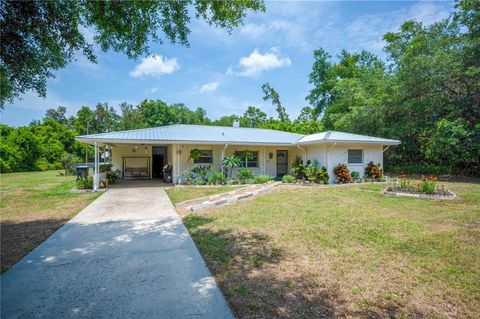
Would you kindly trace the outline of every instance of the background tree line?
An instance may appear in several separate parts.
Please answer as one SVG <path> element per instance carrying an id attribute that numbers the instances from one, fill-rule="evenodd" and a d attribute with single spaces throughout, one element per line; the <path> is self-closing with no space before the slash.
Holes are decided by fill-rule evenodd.
<path id="1" fill-rule="evenodd" d="M 56 168 L 61 166 L 61 159 L 70 154 L 79 160 L 85 156 L 85 147 L 74 141 L 74 135 L 161 126 L 180 123 L 230 126 L 237 119 L 243 127 L 268 128 L 305 134 L 334 130 L 399 139 L 403 144 L 386 152 L 385 162 L 388 170 L 417 173 L 453 173 L 479 176 L 480 165 L 480 1 L 458 1 L 455 12 L 446 20 L 427 26 L 415 21 L 406 21 L 397 32 L 384 34 L 386 61 L 368 51 L 354 52 L 341 51 L 334 59 L 322 48 L 314 51 L 314 61 L 309 78 L 312 88 L 306 98 L 309 105 L 302 108 L 299 116 L 292 120 L 282 104 L 280 95 L 268 82 L 261 86 L 265 98 L 275 106 L 277 117 L 270 117 L 258 107 L 249 106 L 243 114 L 233 114 L 214 120 L 208 118 L 203 108 L 192 110 L 180 103 L 170 105 L 160 100 L 153 101 L 145 100 L 136 106 L 125 103 L 120 104 L 120 114 L 112 107 L 105 103 L 100 103 L 93 109 L 82 107 L 75 116 L 67 118 L 65 106 L 48 110 L 41 121 L 33 121 L 29 126 L 17 128 L 1 126 L 0 162 L 2 172 Z"/>

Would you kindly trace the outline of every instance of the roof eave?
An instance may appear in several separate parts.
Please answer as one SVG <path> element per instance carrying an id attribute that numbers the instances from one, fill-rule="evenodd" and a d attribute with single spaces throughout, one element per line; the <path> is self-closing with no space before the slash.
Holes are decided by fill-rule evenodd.
<path id="1" fill-rule="evenodd" d="M 332 140 L 328 139 L 330 140 L 321 140 L 304 142 L 300 142 L 297 144 L 302 145 L 325 144 L 325 143 L 356 144 L 361 144 L 380 145 L 397 145 L 401 144 L 401 141 L 396 140 L 386 141 L 367 141 L 347 140 Z"/>

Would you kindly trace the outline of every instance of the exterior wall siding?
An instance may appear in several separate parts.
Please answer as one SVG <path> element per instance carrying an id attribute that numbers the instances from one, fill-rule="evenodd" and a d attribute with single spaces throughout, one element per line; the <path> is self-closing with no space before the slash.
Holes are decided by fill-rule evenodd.
<path id="1" fill-rule="evenodd" d="M 358 172 L 362 178 L 364 175 L 365 168 L 369 162 L 380 163 L 383 169 L 383 146 L 379 145 L 361 144 L 321 144 L 319 145 L 309 145 L 307 148 L 307 159 L 313 160 L 315 159 L 319 160 L 321 166 L 325 166 L 330 177 L 328 182 L 333 183 L 335 182 L 334 167 L 340 164 L 346 164 L 350 172 Z M 363 150 L 363 162 L 360 164 L 348 164 L 348 149 L 359 149 Z"/>
<path id="2" fill-rule="evenodd" d="M 268 175 L 274 177 L 276 176 L 276 150 L 288 150 L 288 171 L 290 172 L 291 166 L 296 156 L 300 156 L 305 160 L 318 160 L 321 166 L 325 166 L 330 176 L 330 183 L 335 183 L 335 177 L 333 171 L 334 167 L 341 163 L 346 164 L 351 172 L 358 171 L 363 178 L 366 165 L 371 161 L 375 163 L 379 163 L 383 166 L 383 146 L 378 145 L 360 144 L 319 144 L 315 145 L 307 145 L 301 146 L 301 149 L 296 146 L 253 146 L 229 145 L 225 150 L 224 156 L 233 156 L 236 151 L 242 151 L 249 150 L 258 152 L 258 167 L 250 168 L 256 175 Z M 190 151 L 195 148 L 202 150 L 211 150 L 213 157 L 212 167 L 217 170 L 221 170 L 221 158 L 224 145 L 202 145 L 176 144 L 164 145 L 160 144 L 157 146 L 167 146 L 167 156 L 168 162 L 173 168 L 173 176 L 175 183 L 185 171 L 197 165 L 209 165 L 207 164 L 194 164 L 193 160 L 189 159 Z M 150 178 L 152 175 L 152 145 L 137 145 L 137 152 L 133 151 L 135 144 L 130 144 L 126 145 L 116 145 L 112 147 L 112 169 L 123 171 L 123 157 L 148 157 L 150 161 Z M 348 149 L 363 149 L 363 163 L 359 164 L 348 164 Z M 234 177 L 238 169 L 234 169 L 231 176 Z M 269 157 L 271 152 L 272 158 Z"/>

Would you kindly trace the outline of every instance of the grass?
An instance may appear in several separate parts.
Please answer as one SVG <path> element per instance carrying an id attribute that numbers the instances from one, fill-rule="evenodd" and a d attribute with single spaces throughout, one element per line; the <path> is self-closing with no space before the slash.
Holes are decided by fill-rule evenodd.
<path id="1" fill-rule="evenodd" d="M 205 197 L 221 193 L 232 191 L 243 187 L 241 186 L 216 186 L 212 187 L 175 187 L 166 189 L 166 191 L 174 205 L 184 201 L 198 198 Z"/>
<path id="2" fill-rule="evenodd" d="M 184 216 L 184 222 L 238 317 L 246 318 L 294 317 L 299 318 L 322 317 L 374 317 L 385 318 L 420 317 L 443 318 L 449 317 L 478 318 L 480 309 L 480 183 L 444 183 L 448 187 L 459 195 L 460 199 L 448 201 L 384 196 L 380 194 L 383 185 L 359 185 L 335 188 L 282 187 L 269 194 L 234 204 Z"/>
<path id="3" fill-rule="evenodd" d="M 73 193 L 69 191 L 76 186 L 75 176 L 59 176 L 59 171 L 11 173 L 0 175 L 0 193 L 1 199 L 0 203 L 1 245 L 1 269 L 3 273 L 47 238 L 56 230 L 69 220 L 92 201 L 99 196 L 99 193 Z"/>

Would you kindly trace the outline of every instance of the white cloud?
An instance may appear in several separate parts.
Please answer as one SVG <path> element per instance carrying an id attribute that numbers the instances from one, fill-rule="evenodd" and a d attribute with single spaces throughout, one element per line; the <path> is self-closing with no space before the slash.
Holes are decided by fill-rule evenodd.
<path id="1" fill-rule="evenodd" d="M 201 86 L 199 90 L 200 93 L 208 93 L 216 91 L 220 83 L 216 81 L 208 83 L 207 83 Z"/>
<path id="2" fill-rule="evenodd" d="M 238 70 L 236 71 L 231 68 L 227 69 L 227 75 L 235 74 L 240 76 L 253 77 L 257 76 L 263 72 L 272 69 L 291 65 L 291 60 L 287 57 L 282 57 L 278 49 L 276 48 L 271 48 L 270 51 L 263 54 L 256 48 L 248 57 L 242 57 L 239 61 Z"/>
<path id="3" fill-rule="evenodd" d="M 179 69 L 181 67 L 177 62 L 177 58 L 167 58 L 160 55 L 152 55 L 146 58 L 142 58 L 142 62 L 135 67 L 133 71 L 129 72 L 131 76 L 137 78 L 147 76 L 153 76 L 155 77 L 164 74 L 170 74 Z"/>

